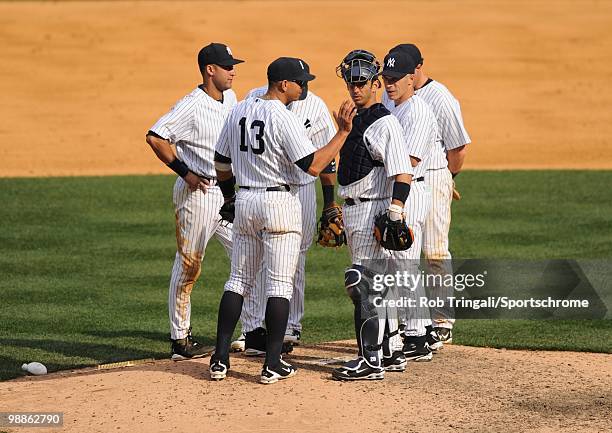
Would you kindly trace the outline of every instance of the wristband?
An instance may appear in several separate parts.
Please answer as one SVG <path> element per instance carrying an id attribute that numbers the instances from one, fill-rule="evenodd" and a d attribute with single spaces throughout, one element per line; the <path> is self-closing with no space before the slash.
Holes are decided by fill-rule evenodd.
<path id="1" fill-rule="evenodd" d="M 227 199 L 232 198 L 235 194 L 235 178 L 233 175 L 230 179 L 224 180 L 218 180 L 217 183 L 220 188 L 224 198 Z"/>
<path id="2" fill-rule="evenodd" d="M 402 202 L 402 203 L 406 203 L 411 187 L 409 183 L 399 182 L 396 181 L 393 186 L 392 199 L 398 200 Z"/>
<path id="3" fill-rule="evenodd" d="M 175 159 L 170 163 L 166 165 L 183 179 L 187 174 L 188 174 L 189 170 L 188 166 L 182 161 L 177 158 L 173 158 Z"/>
<path id="4" fill-rule="evenodd" d="M 324 208 L 326 208 L 330 205 L 335 201 L 334 186 L 335 185 L 323 185 L 322 183 L 322 188 L 324 204 Z"/>

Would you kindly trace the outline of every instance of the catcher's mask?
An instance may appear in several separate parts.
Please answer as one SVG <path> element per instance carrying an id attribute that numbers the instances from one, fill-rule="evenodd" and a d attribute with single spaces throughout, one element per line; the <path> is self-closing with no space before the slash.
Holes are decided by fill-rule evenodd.
<path id="1" fill-rule="evenodd" d="M 348 53 L 336 69 L 337 76 L 341 78 L 347 83 L 364 83 L 377 78 L 380 70 L 380 64 L 373 53 L 365 50 L 358 49 Z"/>

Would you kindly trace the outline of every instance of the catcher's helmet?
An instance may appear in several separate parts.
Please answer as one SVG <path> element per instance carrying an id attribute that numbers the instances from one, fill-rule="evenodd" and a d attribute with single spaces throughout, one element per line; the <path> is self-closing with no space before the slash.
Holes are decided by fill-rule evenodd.
<path id="1" fill-rule="evenodd" d="M 336 71 L 338 77 L 343 78 L 346 83 L 363 83 L 377 78 L 380 70 L 380 64 L 373 53 L 365 50 L 358 49 L 348 53 L 342 61 L 340 65 L 337 66 Z"/>

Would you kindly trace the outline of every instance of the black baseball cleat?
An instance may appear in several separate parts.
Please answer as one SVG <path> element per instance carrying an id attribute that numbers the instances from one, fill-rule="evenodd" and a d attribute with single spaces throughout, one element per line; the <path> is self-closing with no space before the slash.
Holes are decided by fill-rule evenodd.
<path id="1" fill-rule="evenodd" d="M 388 356 L 383 356 L 383 367 L 385 371 L 401 372 L 405 371 L 407 363 L 407 359 L 402 351 L 395 351 L 392 355 Z"/>
<path id="2" fill-rule="evenodd" d="M 245 350 L 244 352 L 246 356 L 264 356 L 266 352 L 266 342 L 267 334 L 266 329 L 262 327 L 259 327 L 254 330 L 246 333 L 245 336 Z"/>
<path id="3" fill-rule="evenodd" d="M 342 380 L 346 381 L 357 380 L 380 380 L 384 378 L 384 369 L 381 367 L 372 367 L 368 365 L 363 357 L 359 357 L 355 359 L 347 362 L 343 366 L 333 370 L 332 373 L 332 378 L 336 380 Z"/>
<path id="4" fill-rule="evenodd" d="M 271 384 L 279 381 L 280 380 L 286 379 L 295 375 L 298 369 L 286 362 L 281 358 L 279 364 L 275 367 L 271 367 L 267 365 L 264 365 L 262 371 L 260 381 L 263 384 Z"/>
<path id="5" fill-rule="evenodd" d="M 430 350 L 428 345 L 426 341 L 426 336 L 424 335 L 419 337 L 415 336 L 403 336 L 404 344 L 402 351 L 408 361 L 418 361 L 416 362 L 430 361 L 433 357 L 432 351 Z"/>
<path id="6" fill-rule="evenodd" d="M 245 334 L 244 348 L 244 354 L 247 356 L 265 356 L 266 352 L 266 345 L 267 333 L 266 329 L 260 327 Z M 281 354 L 287 354 L 293 352 L 293 344 L 289 342 L 283 342 Z"/>
<path id="7" fill-rule="evenodd" d="M 443 348 L 443 343 L 439 338 L 438 334 L 436 330 L 430 326 L 427 326 L 426 329 L 427 333 L 426 334 L 426 341 L 430 349 L 434 352 L 435 352 Z"/>
<path id="8" fill-rule="evenodd" d="M 437 334 L 439 341 L 443 343 L 444 344 L 451 344 L 452 342 L 452 329 L 440 327 L 437 327 L 433 329 Z"/>
<path id="9" fill-rule="evenodd" d="M 182 339 L 171 339 L 172 343 L 171 348 L 171 359 L 175 361 L 188 359 L 199 358 L 208 355 L 214 351 L 214 347 L 210 346 L 203 346 L 192 337 L 190 328 L 186 337 Z"/>
<path id="10" fill-rule="evenodd" d="M 229 359 L 223 360 L 216 358 L 214 354 L 211 358 L 210 363 L 209 371 L 211 379 L 216 381 L 225 379 L 230 366 Z"/>

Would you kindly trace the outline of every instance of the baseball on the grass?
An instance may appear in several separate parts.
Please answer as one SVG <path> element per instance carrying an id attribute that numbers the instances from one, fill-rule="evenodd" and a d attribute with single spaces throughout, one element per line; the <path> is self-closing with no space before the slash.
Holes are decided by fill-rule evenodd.
<path id="1" fill-rule="evenodd" d="M 47 370 L 46 366 L 41 363 L 37 362 L 32 362 L 30 363 L 24 363 L 22 366 L 22 370 L 26 371 L 31 374 L 34 375 L 43 375 L 47 374 Z"/>

